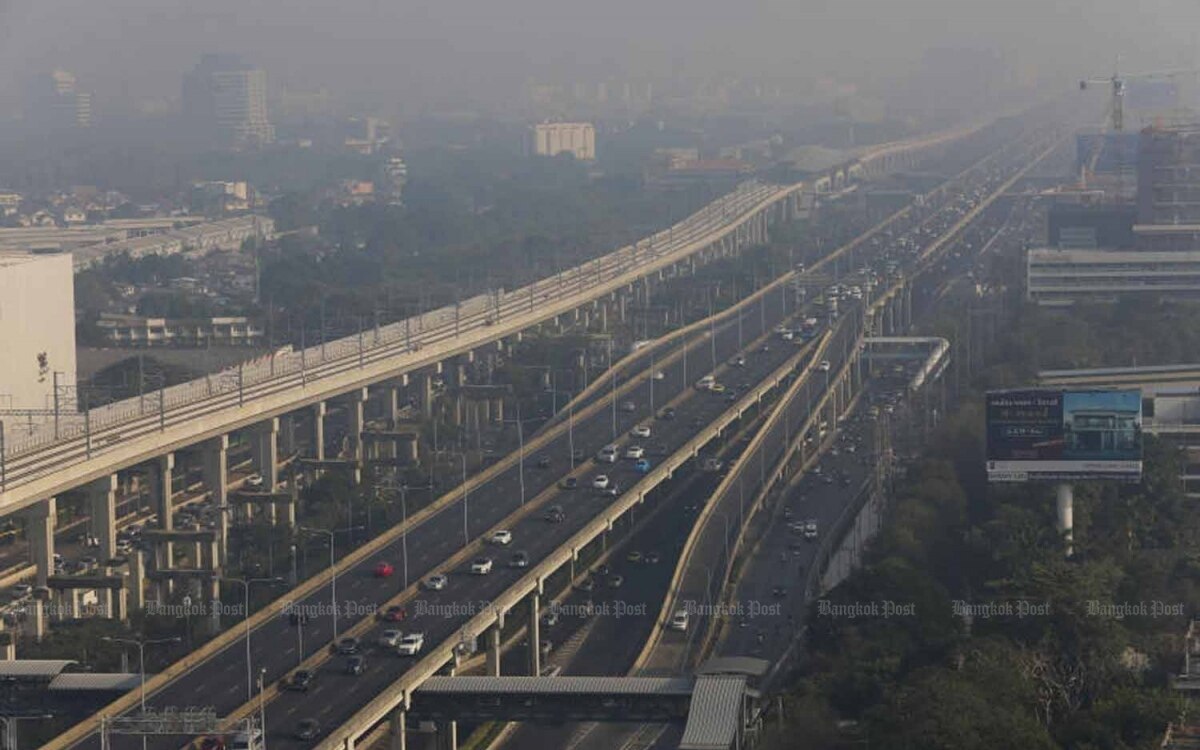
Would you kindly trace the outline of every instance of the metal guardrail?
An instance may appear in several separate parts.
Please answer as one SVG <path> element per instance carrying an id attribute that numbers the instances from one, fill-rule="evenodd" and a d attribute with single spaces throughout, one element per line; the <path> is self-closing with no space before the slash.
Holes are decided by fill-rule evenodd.
<path id="1" fill-rule="evenodd" d="M 522 599 L 533 591 L 540 591 L 545 580 L 556 570 L 567 563 L 587 544 L 611 527 L 615 521 L 643 500 L 644 495 L 672 476 L 674 472 L 694 457 L 702 447 L 717 436 L 787 377 L 808 352 L 801 349 L 678 450 L 655 467 L 606 510 L 552 552 L 528 573 L 492 601 L 492 608 L 476 615 L 459 629 L 459 636 L 434 647 L 402 677 L 373 699 L 341 727 L 316 746 L 317 750 L 329 750 L 351 746 L 358 735 L 367 732 L 398 706 L 407 705 L 409 692 L 454 658 L 457 644 L 477 639 L 501 617 L 515 610 Z"/>

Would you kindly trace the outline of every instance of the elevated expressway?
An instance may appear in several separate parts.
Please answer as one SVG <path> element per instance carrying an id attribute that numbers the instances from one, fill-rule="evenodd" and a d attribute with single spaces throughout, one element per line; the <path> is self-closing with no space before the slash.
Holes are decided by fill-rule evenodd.
<path id="1" fill-rule="evenodd" d="M 694 264 L 765 238 L 768 225 L 795 212 L 805 185 L 771 186 L 750 183 L 681 223 L 642 242 L 520 290 L 478 297 L 463 304 L 301 352 L 294 352 L 165 391 L 159 395 L 157 412 L 137 400 L 93 411 L 82 423 L 60 423 L 58 439 L 44 433 L 11 437 L 6 447 L 0 503 L 6 512 L 36 506 L 61 491 L 99 480 L 102 485 L 118 469 L 151 460 L 170 470 L 163 454 L 196 444 L 212 445 L 218 467 L 224 457 L 224 438 L 231 431 L 268 423 L 301 409 L 313 409 L 318 459 L 323 458 L 320 431 L 326 400 L 346 397 L 352 421 L 350 437 L 354 458 L 362 460 L 363 405 L 377 383 L 393 394 L 415 379 L 421 403 L 428 404 L 430 375 L 455 361 L 562 315 L 589 313 L 599 304 L 611 304 L 633 285 L 682 272 Z M 645 492 L 676 469 L 785 376 L 781 370 L 699 433 L 605 512 L 596 514 L 582 533 L 593 540 L 618 517 L 642 500 Z M 855 165 L 856 174 L 870 174 L 884 163 L 892 167 L 965 135 L 966 131 L 913 142 L 905 149 L 889 149 L 875 163 L 868 154 Z M 555 555 L 530 572 L 558 568 L 564 562 Z M 474 619 L 462 632 L 484 633 L 489 626 Z M 224 478 L 215 476 L 213 494 L 225 493 Z M 278 425 L 264 430 L 273 443 Z M 353 738 L 341 734 L 336 741 L 353 744 Z M 410 673 L 420 684 L 421 668 Z M 158 499 L 169 510 L 170 496 Z M 269 486 L 278 478 L 266 476 Z M 35 510 L 34 518 L 47 518 Z"/>
<path id="2" fill-rule="evenodd" d="M 53 497 L 65 491 L 92 485 L 101 509 L 115 501 L 115 472 L 149 462 L 161 478 L 156 484 L 159 521 L 169 528 L 173 451 L 202 446 L 206 452 L 210 487 L 219 505 L 226 505 L 226 481 L 221 475 L 230 432 L 249 428 L 262 432 L 272 455 L 276 454 L 280 417 L 311 410 L 317 435 L 322 433 L 326 401 L 343 398 L 349 403 L 351 459 L 362 461 L 363 404 L 380 385 L 387 391 L 415 386 L 420 403 L 429 404 L 431 374 L 555 318 L 618 307 L 629 289 L 693 269 L 696 264 L 766 239 L 769 224 L 794 217 L 813 184 L 767 185 L 752 181 L 681 222 L 639 242 L 519 289 L 480 295 L 456 305 L 300 351 L 282 353 L 146 396 L 62 416 L 54 423 L 26 431 L 0 425 L 0 515 L 28 511 L 39 584 L 50 574 L 48 560 L 52 557 Z M 905 165 L 974 131 L 965 129 L 866 151 L 855 162 L 829 170 L 829 188 Z M 100 532 L 106 557 L 113 557 L 111 524 Z M 267 469 L 266 492 L 277 489 L 275 470 Z M 316 459 L 323 459 L 323 441 L 318 438 Z"/>

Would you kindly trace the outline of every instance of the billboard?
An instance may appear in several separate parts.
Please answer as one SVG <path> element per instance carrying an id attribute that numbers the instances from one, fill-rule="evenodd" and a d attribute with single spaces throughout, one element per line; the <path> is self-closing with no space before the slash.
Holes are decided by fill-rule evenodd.
<path id="1" fill-rule="evenodd" d="M 1140 481 L 1142 467 L 1142 402 L 1140 390 L 1092 390 L 1028 389 L 988 392 L 987 397 L 987 469 L 989 482 L 1066 481 L 1086 479 L 1111 479 L 1121 481 Z"/>

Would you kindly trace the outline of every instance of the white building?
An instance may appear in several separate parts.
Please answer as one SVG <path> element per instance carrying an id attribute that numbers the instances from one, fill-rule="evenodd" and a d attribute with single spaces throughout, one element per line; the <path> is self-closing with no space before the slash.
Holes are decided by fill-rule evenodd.
<path id="1" fill-rule="evenodd" d="M 244 317 L 217 317 L 198 319 L 178 319 L 156 318 L 102 313 L 98 325 L 111 345 L 123 347 L 186 347 L 254 345 L 262 342 L 265 333 L 261 325 Z"/>
<path id="2" fill-rule="evenodd" d="M 1187 297 L 1200 295 L 1200 251 L 1121 251 L 1113 250 L 1040 248 L 1028 252 L 1026 290 L 1028 299 L 1043 305 L 1069 305 L 1079 302 L 1106 302 L 1130 294 L 1153 294 L 1155 298 L 1168 297 Z"/>
<path id="3" fill-rule="evenodd" d="M 545 122 L 533 126 L 532 135 L 532 153 L 544 156 L 554 156 L 561 153 L 570 153 L 577 159 L 583 161 L 591 161 L 596 158 L 595 145 L 595 129 L 591 123 L 573 123 Z"/>
<path id="4" fill-rule="evenodd" d="M 4 350 L 0 355 L 0 409 L 48 409 L 53 407 L 55 374 L 58 373 L 60 407 L 70 409 L 76 399 L 74 390 L 76 369 L 73 268 L 70 255 L 39 256 L 22 253 L 0 254 L 0 341 Z"/>

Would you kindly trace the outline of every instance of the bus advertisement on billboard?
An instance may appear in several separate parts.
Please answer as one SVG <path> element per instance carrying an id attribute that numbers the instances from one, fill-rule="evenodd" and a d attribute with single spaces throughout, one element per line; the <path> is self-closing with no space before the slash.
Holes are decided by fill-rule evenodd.
<path id="1" fill-rule="evenodd" d="M 1142 469 L 1142 402 L 1140 390 L 1087 390 L 1030 389 L 995 391 L 987 393 L 987 469 L 989 482 L 1058 481 L 1105 479 L 1132 482 L 1140 481 Z"/>

